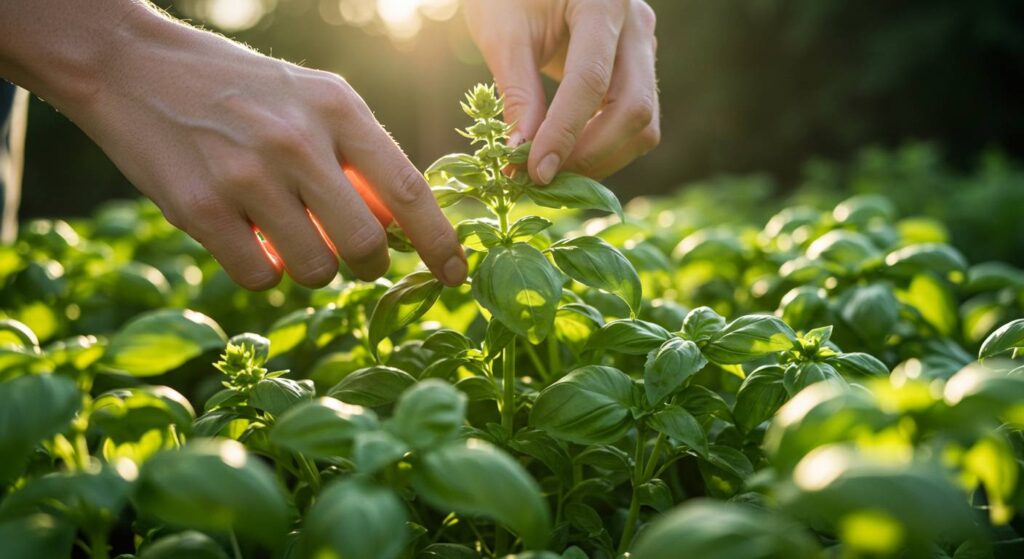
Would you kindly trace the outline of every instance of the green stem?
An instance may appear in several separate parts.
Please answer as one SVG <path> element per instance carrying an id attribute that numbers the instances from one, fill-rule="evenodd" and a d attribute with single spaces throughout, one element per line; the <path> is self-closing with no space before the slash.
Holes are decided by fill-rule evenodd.
<path id="1" fill-rule="evenodd" d="M 297 454 L 296 457 L 301 469 L 306 473 L 307 481 L 309 483 L 314 494 L 319 493 L 321 485 L 321 480 L 319 472 L 311 461 L 301 454 Z"/>
<path id="2" fill-rule="evenodd" d="M 561 366 L 558 342 L 554 335 L 549 335 L 547 343 L 548 347 L 549 373 L 554 376 L 560 376 Z"/>
<path id="3" fill-rule="evenodd" d="M 106 532 L 101 530 L 90 534 L 90 555 L 92 559 L 109 559 L 107 537 Z"/>
<path id="4" fill-rule="evenodd" d="M 232 547 L 233 555 L 234 559 L 243 559 L 236 533 L 232 530 L 229 531 L 230 541 Z"/>
<path id="5" fill-rule="evenodd" d="M 641 483 L 645 483 L 653 478 L 655 469 L 657 465 L 658 459 L 664 445 L 665 437 L 664 433 L 659 433 L 657 437 L 653 448 L 650 457 L 649 457 L 641 479 Z"/>
<path id="6" fill-rule="evenodd" d="M 643 475 L 646 470 L 644 463 L 644 453 L 645 441 L 643 429 L 639 429 L 635 457 L 635 464 L 632 485 L 632 494 L 629 508 L 618 550 L 619 555 L 624 555 L 629 548 L 632 541 L 639 514 L 639 487 L 643 482 Z"/>
<path id="7" fill-rule="evenodd" d="M 515 409 L 515 370 L 516 348 L 515 339 L 503 350 L 502 376 L 503 390 L 503 396 L 501 413 L 502 425 L 510 436 L 513 434 Z"/>
<path id="8" fill-rule="evenodd" d="M 524 347 L 530 360 L 545 383 L 549 382 L 550 378 L 547 370 L 536 351 L 530 343 L 525 343 Z"/>

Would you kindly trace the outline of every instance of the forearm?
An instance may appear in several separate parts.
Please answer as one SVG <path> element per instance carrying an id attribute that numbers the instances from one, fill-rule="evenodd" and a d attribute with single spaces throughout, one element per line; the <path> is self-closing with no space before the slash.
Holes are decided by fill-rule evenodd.
<path id="1" fill-rule="evenodd" d="M 103 0 L 88 2 L 61 0 L 7 0 L 0 3 L 0 76 L 20 85 L 42 97 L 62 110 L 86 101 L 93 96 L 123 49 L 131 46 L 134 25 L 140 21 L 161 18 L 144 0 Z"/>

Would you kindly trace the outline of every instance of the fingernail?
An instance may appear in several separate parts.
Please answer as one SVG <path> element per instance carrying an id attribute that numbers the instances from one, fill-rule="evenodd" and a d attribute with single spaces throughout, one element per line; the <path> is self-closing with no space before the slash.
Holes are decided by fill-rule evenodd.
<path id="1" fill-rule="evenodd" d="M 445 283 L 451 286 L 456 286 L 461 284 L 465 281 L 467 272 L 467 265 L 464 257 L 457 255 L 453 255 L 445 264 L 442 271 L 443 279 Z"/>
<path id="2" fill-rule="evenodd" d="M 553 179 L 555 174 L 558 170 L 560 163 L 560 157 L 555 153 L 550 153 L 542 159 L 537 168 L 537 172 L 538 178 L 541 184 L 548 184 Z"/>
<path id="3" fill-rule="evenodd" d="M 522 136 L 519 132 L 514 132 L 510 135 L 508 145 L 514 148 L 520 146 L 524 142 L 524 138 Z"/>

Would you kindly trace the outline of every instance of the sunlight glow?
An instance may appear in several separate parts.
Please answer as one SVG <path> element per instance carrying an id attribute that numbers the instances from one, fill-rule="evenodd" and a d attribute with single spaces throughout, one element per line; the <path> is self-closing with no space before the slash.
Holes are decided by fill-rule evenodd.
<path id="1" fill-rule="evenodd" d="M 203 10 L 205 19 L 220 29 L 230 32 L 244 30 L 255 26 L 269 10 L 262 0 L 208 0 Z"/>

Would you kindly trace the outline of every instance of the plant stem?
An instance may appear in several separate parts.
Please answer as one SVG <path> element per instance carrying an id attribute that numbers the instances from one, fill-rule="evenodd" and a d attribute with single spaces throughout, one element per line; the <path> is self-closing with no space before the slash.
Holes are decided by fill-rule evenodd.
<path id="1" fill-rule="evenodd" d="M 548 370 L 550 375 L 554 376 L 560 376 L 561 368 L 559 349 L 557 340 L 554 335 L 549 335 L 547 340 L 548 348 L 548 355 L 549 365 Z"/>
<path id="2" fill-rule="evenodd" d="M 619 555 L 625 554 L 631 544 L 639 514 L 639 486 L 644 483 L 643 476 L 647 469 L 644 467 L 644 451 L 645 445 L 644 430 L 639 428 L 635 456 L 635 464 L 632 485 L 632 494 L 629 508 L 618 550 Z M 652 459 L 655 458 L 652 454 Z"/>
<path id="3" fill-rule="evenodd" d="M 515 370 L 516 348 L 515 339 L 503 350 L 502 376 L 503 390 L 503 396 L 501 412 L 502 425 L 510 436 L 513 434 L 515 409 Z"/>
<path id="4" fill-rule="evenodd" d="M 243 559 L 238 540 L 234 530 L 230 530 L 229 533 L 233 554 L 234 559 Z"/>
<path id="5" fill-rule="evenodd" d="M 301 454 L 297 454 L 296 457 L 301 469 L 306 473 L 307 481 L 310 485 L 314 493 L 319 493 L 321 485 L 321 481 L 319 472 L 311 461 Z"/>
<path id="6" fill-rule="evenodd" d="M 655 443 L 643 473 L 641 483 L 645 483 L 652 479 L 661 452 L 664 445 L 665 437 L 664 433 L 659 433 L 655 441 Z"/>
<path id="7" fill-rule="evenodd" d="M 535 350 L 531 344 L 527 343 L 524 347 L 530 360 L 537 370 L 538 373 L 545 382 L 545 383 L 549 382 L 550 378 L 546 368 Z"/>
<path id="8" fill-rule="evenodd" d="M 107 535 L 105 531 L 101 530 L 90 534 L 90 554 L 92 559 L 108 559 L 109 555 L 108 552 Z"/>

